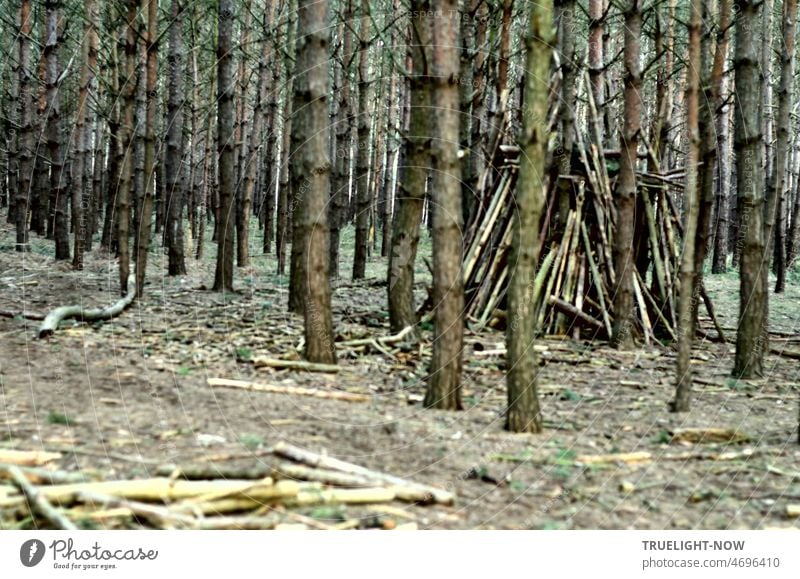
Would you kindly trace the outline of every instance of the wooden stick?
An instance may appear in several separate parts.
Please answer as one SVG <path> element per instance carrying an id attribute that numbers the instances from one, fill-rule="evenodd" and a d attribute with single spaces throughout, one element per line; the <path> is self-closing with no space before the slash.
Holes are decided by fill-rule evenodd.
<path id="1" fill-rule="evenodd" d="M 572 316 L 576 321 L 596 330 L 605 332 L 605 328 L 602 322 L 599 321 L 582 311 L 578 310 L 571 304 L 554 296 L 551 295 L 549 302 L 557 310 L 565 314 Z"/>
<path id="2" fill-rule="evenodd" d="M 305 396 L 351 402 L 368 402 L 372 398 L 366 395 L 339 391 L 329 391 L 302 387 L 288 386 L 281 386 L 244 381 L 219 378 L 207 378 L 208 385 L 212 387 L 224 387 L 271 393 L 292 395 Z"/>
<path id="3" fill-rule="evenodd" d="M 612 327 L 605 299 L 605 285 L 602 280 L 600 273 L 595 263 L 592 255 L 592 251 L 585 223 L 581 223 L 581 230 L 585 247 L 591 275 L 598 292 L 599 304 L 602 313 L 604 326 L 608 336 L 612 336 Z"/>
<path id="4" fill-rule="evenodd" d="M 12 464 L 19 466 L 38 466 L 61 458 L 62 454 L 57 452 L 35 451 L 14 450 L 6 449 L 0 449 L 0 463 Z"/>
<path id="5" fill-rule="evenodd" d="M 74 318 L 86 321 L 108 320 L 118 316 L 133 303 L 136 296 L 136 289 L 135 274 L 131 274 L 128 280 L 128 293 L 114 304 L 108 307 L 100 309 L 86 309 L 82 306 L 77 305 L 63 306 L 55 309 L 48 314 L 38 330 L 38 337 L 41 339 L 52 335 L 57 328 L 60 322 L 64 320 Z"/>
<path id="6" fill-rule="evenodd" d="M 36 321 L 41 321 L 45 319 L 45 316 L 42 314 L 31 312 L 24 311 L 20 312 L 16 312 L 9 310 L 0 310 L 0 317 L 8 318 L 12 318 L 20 317 Z"/>
<path id="7" fill-rule="evenodd" d="M 281 481 L 273 484 L 271 480 L 264 480 L 256 482 L 243 480 L 223 480 L 201 481 L 171 480 L 167 478 L 152 478 L 148 479 L 79 483 L 42 487 L 38 490 L 47 500 L 64 505 L 74 503 L 76 494 L 83 491 L 100 493 L 134 500 L 167 502 L 182 499 L 212 495 L 219 496 L 245 495 L 249 498 L 262 501 L 287 497 L 299 493 L 299 486 L 292 481 Z M 12 507 L 21 504 L 21 497 L 12 497 L 0 498 L 0 507 Z"/>
<path id="8" fill-rule="evenodd" d="M 53 524 L 56 528 L 66 530 L 77 530 L 77 527 L 68 519 L 50 504 L 46 497 L 42 495 L 37 488 L 30 484 L 26 477 L 16 465 L 10 465 L 5 467 L 6 471 L 25 498 L 31 510 L 38 513 Z"/>
<path id="9" fill-rule="evenodd" d="M 19 470 L 26 478 L 30 482 L 34 484 L 60 484 L 84 482 L 89 481 L 89 478 L 84 474 L 80 472 L 68 472 L 57 470 L 50 470 L 46 468 L 34 467 L 25 467 L 19 466 Z M 10 479 L 11 477 L 8 471 L 8 465 L 0 464 L 0 479 Z"/>
<path id="10" fill-rule="evenodd" d="M 274 450 L 275 454 L 310 466 L 326 468 L 352 474 L 362 475 L 374 480 L 398 486 L 415 488 L 426 491 L 429 500 L 442 504 L 453 504 L 455 496 L 447 491 L 426 485 L 416 483 L 391 475 L 369 469 L 331 457 L 324 456 L 289 444 L 281 441 L 275 445 Z"/>
<path id="11" fill-rule="evenodd" d="M 349 340 L 337 343 L 337 346 L 346 347 L 369 345 L 376 343 L 383 345 L 388 345 L 400 342 L 408 335 L 414 331 L 414 326 L 407 326 L 396 334 L 388 336 L 375 338 L 366 338 Z"/>
<path id="12" fill-rule="evenodd" d="M 255 368 L 268 367 L 280 369 L 303 370 L 310 372 L 331 373 L 336 373 L 340 371 L 340 367 L 332 364 L 324 364 L 295 360 L 285 360 L 262 357 L 258 357 L 253 360 Z"/>

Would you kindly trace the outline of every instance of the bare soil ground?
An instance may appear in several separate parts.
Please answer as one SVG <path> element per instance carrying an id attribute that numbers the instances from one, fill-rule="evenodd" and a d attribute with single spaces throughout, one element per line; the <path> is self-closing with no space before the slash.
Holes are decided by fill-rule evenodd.
<path id="1" fill-rule="evenodd" d="M 110 479 L 151 476 L 158 464 L 260 464 L 260 451 L 281 440 L 369 467 L 454 491 L 458 497 L 456 506 L 410 506 L 419 528 L 456 529 L 799 528 L 800 522 L 787 516 L 787 505 L 800 503 L 800 447 L 797 442 L 799 361 L 770 354 L 767 377 L 749 382 L 730 379 L 734 344 L 700 343 L 692 359 L 698 380 L 692 412 L 672 415 L 666 410 L 673 391 L 674 350 L 657 344 L 627 352 L 615 351 L 602 342 L 577 342 L 559 337 L 540 340 L 543 360 L 539 380 L 547 431 L 540 435 L 515 435 L 502 431 L 505 394 L 502 356 L 489 352 L 503 347 L 502 332 L 467 332 L 465 410 L 454 414 L 421 408 L 432 333 L 426 328 L 422 349 L 385 353 L 340 351 L 341 372 L 332 375 L 253 368 L 255 356 L 297 357 L 303 320 L 286 313 L 287 280 L 274 275 L 274 259 L 257 255 L 251 268 L 236 271 L 237 294 L 207 292 L 213 278 L 213 245 L 202 263 L 189 260 L 190 275 L 167 279 L 160 253 L 152 253 L 146 296 L 120 317 L 107 323 L 85 324 L 68 320 L 50 340 L 35 340 L 38 321 L 0 316 L 0 448 L 62 450 L 59 469 L 86 471 Z M 92 252 L 82 273 L 54 264 L 46 241 L 33 239 L 33 253 L 14 254 L 10 229 L 4 227 L 0 243 L 0 311 L 44 313 L 68 302 L 103 307 L 118 299 L 117 264 Z M 388 335 L 382 260 L 374 256 L 370 264 L 371 279 L 356 284 L 345 278 L 336 284 L 334 322 L 341 339 Z M 211 376 L 369 394 L 371 402 L 359 403 L 209 387 Z M 800 351 L 800 286 L 796 277 L 784 296 L 771 295 L 772 347 Z M 725 328 L 736 326 L 738 283 L 735 275 L 709 276 L 708 286 Z M 733 428 L 743 436 L 735 442 L 682 442 L 672 435 L 684 428 Z M 308 511 L 309 516 L 324 518 L 359 515 L 353 509 L 347 513 Z M 620 454 L 620 460 L 593 463 L 583 455 Z M 625 457 L 632 452 L 651 453 L 634 462 Z"/>

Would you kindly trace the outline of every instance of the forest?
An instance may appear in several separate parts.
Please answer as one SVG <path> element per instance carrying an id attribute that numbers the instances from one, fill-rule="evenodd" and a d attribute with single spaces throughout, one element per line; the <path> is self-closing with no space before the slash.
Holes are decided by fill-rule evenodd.
<path id="1" fill-rule="evenodd" d="M 798 528 L 800 520 L 800 91 L 796 66 L 797 0 L 7 0 L 0 13 L 0 529 L 705 529 Z"/>

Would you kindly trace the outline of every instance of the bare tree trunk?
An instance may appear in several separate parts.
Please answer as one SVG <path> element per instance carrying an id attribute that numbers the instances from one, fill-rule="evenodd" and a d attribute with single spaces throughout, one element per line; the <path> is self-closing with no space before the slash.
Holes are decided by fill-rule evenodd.
<path id="1" fill-rule="evenodd" d="M 800 221 L 800 134 L 795 139 L 794 149 L 793 170 L 793 180 L 792 189 L 794 193 L 792 206 L 790 215 L 787 216 L 788 222 L 786 238 L 786 269 L 793 267 L 798 251 L 800 227 L 797 226 Z"/>
<path id="2" fill-rule="evenodd" d="M 60 74 L 58 55 L 60 35 L 61 0 L 45 0 L 47 40 L 44 49 L 46 63 L 47 121 L 47 140 L 51 161 L 50 180 L 51 202 L 54 206 L 55 218 L 53 229 L 55 244 L 55 260 L 66 260 L 70 259 L 68 208 L 66 188 L 67 177 L 64 171 L 65 148 L 62 143 L 62 134 L 60 112 L 61 95 L 59 90 Z"/>
<path id="3" fill-rule="evenodd" d="M 558 19 L 558 48 L 560 53 L 561 83 L 561 100 L 559 104 L 559 125 L 560 153 L 557 157 L 558 175 L 571 175 L 571 166 L 572 150 L 575 137 L 574 131 L 575 109 L 577 101 L 577 79 L 578 71 L 576 63 L 576 4 L 575 0 L 556 0 L 555 7 Z M 558 193 L 558 226 L 560 231 L 564 231 L 571 205 L 572 189 L 572 180 L 564 179 L 558 179 L 556 185 Z"/>
<path id="4" fill-rule="evenodd" d="M 363 279 L 365 275 L 367 256 L 368 232 L 371 191 L 368 180 L 370 152 L 370 125 L 371 117 L 369 93 L 370 89 L 369 68 L 369 48 L 370 32 L 369 0 L 361 0 L 361 23 L 359 33 L 359 62 L 358 73 L 359 77 L 358 108 L 357 165 L 355 182 L 357 192 L 355 253 L 353 263 L 353 279 Z"/>
<path id="5" fill-rule="evenodd" d="M 252 125 L 250 129 L 248 150 L 251 157 L 245 164 L 244 184 L 241 188 L 240 205 L 240 222 L 237 229 L 239 233 L 238 242 L 238 266 L 243 267 L 249 264 L 249 250 L 248 246 L 249 234 L 250 209 L 255 187 L 258 170 L 259 166 L 255 159 L 260 149 L 260 141 L 266 113 L 264 105 L 268 97 L 267 93 L 269 86 L 268 68 L 271 64 L 271 42 L 263 41 L 260 60 L 257 93 Z M 264 13 L 263 29 L 267 30 L 272 27 L 274 3 L 270 2 Z"/>
<path id="6" fill-rule="evenodd" d="M 351 130 L 354 120 L 350 105 L 351 91 L 350 65 L 353 58 L 353 33 L 352 29 L 353 11 L 353 0 L 342 0 L 341 5 L 341 37 L 342 50 L 340 54 L 341 64 L 335 71 L 339 78 L 340 91 L 335 92 L 338 103 L 336 130 L 336 153 L 334 157 L 336 176 L 331 193 L 331 205 L 329 213 L 330 236 L 329 257 L 329 272 L 333 280 L 339 277 L 339 257 L 340 231 L 345 221 L 345 213 L 350 183 L 351 147 L 352 147 Z"/>
<path id="7" fill-rule="evenodd" d="M 781 78 L 778 96 L 777 137 L 775 161 L 765 208 L 765 225 L 764 229 L 765 241 L 764 267 L 768 268 L 772 246 L 776 251 L 776 268 L 777 272 L 776 293 L 783 291 L 785 284 L 784 246 L 781 222 L 775 227 L 776 216 L 780 221 L 782 213 L 782 201 L 786 187 L 791 141 L 790 128 L 791 124 L 792 88 L 794 76 L 795 28 L 797 12 L 797 0 L 784 0 L 783 5 L 782 25 L 783 39 L 781 54 Z M 773 228 L 776 235 L 773 247 Z M 766 301 L 768 306 L 768 295 Z"/>
<path id="8" fill-rule="evenodd" d="M 455 410 L 462 408 L 461 386 L 463 334 L 463 302 L 462 243 L 463 239 L 460 183 L 461 171 L 458 155 L 458 141 L 460 116 L 457 80 L 459 63 L 458 51 L 459 22 L 448 18 L 443 22 L 435 22 L 433 28 L 434 103 L 437 111 L 434 124 L 436 140 L 433 149 L 434 183 L 433 234 L 433 301 L 436 305 L 434 313 L 434 343 L 427 390 L 424 402 L 425 407 Z M 437 0 L 431 4 L 440 19 L 456 13 L 457 0 Z"/>
<path id="9" fill-rule="evenodd" d="M 699 99 L 701 70 L 706 68 L 701 60 L 701 25 L 703 18 L 703 0 L 692 0 L 688 39 L 687 84 L 686 97 L 688 149 L 686 163 L 686 181 L 684 201 L 685 213 L 685 224 L 679 278 L 680 288 L 678 305 L 679 313 L 679 333 L 676 375 L 676 393 L 671 405 L 672 412 L 687 412 L 690 408 L 692 381 L 690 360 L 694 333 L 695 269 L 697 265 L 695 258 L 696 244 L 700 236 L 697 235 L 700 188 L 698 169 L 698 163 L 700 159 L 701 137 L 699 122 Z"/>
<path id="10" fill-rule="evenodd" d="M 166 150 L 164 166 L 165 180 L 165 195 L 162 200 L 166 212 L 165 243 L 168 253 L 168 276 L 186 275 L 183 239 L 180 233 L 182 229 L 182 211 L 184 203 L 184 183 L 181 175 L 184 102 L 183 83 L 182 75 L 183 71 L 183 14 L 184 8 L 179 0 L 171 0 L 171 4 L 168 67 L 168 90 Z"/>
<path id="11" fill-rule="evenodd" d="M 774 0 L 762 0 L 762 18 L 760 39 L 762 43 L 760 55 L 761 62 L 760 69 L 761 81 L 760 85 L 762 106 L 763 140 L 762 149 L 765 185 L 767 192 L 770 188 L 770 182 L 773 172 L 774 162 L 773 139 L 773 120 L 772 103 L 773 99 L 772 80 L 772 65 L 774 56 L 772 44 L 773 26 L 773 16 Z"/>
<path id="12" fill-rule="evenodd" d="M 404 167 L 399 184 L 397 203 L 388 268 L 388 297 L 390 325 L 393 332 L 397 332 L 408 326 L 415 326 L 417 322 L 414 301 L 414 266 L 416 259 L 426 186 L 426 181 L 431 163 L 432 106 L 433 102 L 430 80 L 432 76 L 430 50 L 432 35 L 430 18 L 426 16 L 431 10 L 430 0 L 412 0 L 412 14 L 408 47 L 413 65 L 409 80 L 410 105 L 410 122 L 405 140 Z"/>
<path id="13" fill-rule="evenodd" d="M 218 61 L 218 76 L 217 97 L 218 107 L 217 144 L 219 159 L 219 185 L 220 207 L 218 227 L 218 248 L 214 287 L 214 291 L 233 291 L 233 268 L 235 224 L 235 200 L 234 113 L 233 95 L 234 91 L 232 43 L 233 24 L 235 17 L 233 0 L 220 0 L 218 16 L 219 21 L 217 55 Z"/>
<path id="14" fill-rule="evenodd" d="M 599 118 L 595 120 L 597 136 L 600 141 L 596 144 L 601 151 L 604 147 L 606 130 L 605 122 L 605 94 L 606 90 L 605 83 L 604 42 L 603 44 L 605 15 L 605 0 L 589 0 L 589 30 L 588 53 L 588 65 L 592 95 Z M 593 135 L 591 126 L 588 133 Z"/>
<path id="15" fill-rule="evenodd" d="M 15 202 L 16 250 L 20 252 L 28 251 L 28 209 L 32 189 L 34 144 L 33 125 L 32 70 L 30 38 L 32 32 L 33 18 L 31 0 L 21 0 L 20 5 L 19 16 L 20 20 L 18 40 L 19 76 L 19 90 L 20 124 L 18 153 L 19 157 L 19 176 L 15 200 L 9 199 L 9 205 Z"/>
<path id="16" fill-rule="evenodd" d="M 506 429 L 516 432 L 541 432 L 542 420 L 536 384 L 538 369 L 537 355 L 533 344 L 537 331 L 535 314 L 539 306 L 534 302 L 533 285 L 540 251 L 539 228 L 545 201 L 546 185 L 543 181 L 546 171 L 547 141 L 546 120 L 548 109 L 548 87 L 545 81 L 549 75 L 553 37 L 550 25 L 553 9 L 552 0 L 543 0 L 531 6 L 530 29 L 526 44 L 527 52 L 524 82 L 520 167 L 513 218 L 513 238 L 509 263 L 511 270 L 508 298 L 509 322 L 507 326 L 507 389 L 508 401 L 506 419 Z"/>
<path id="17" fill-rule="evenodd" d="M 328 97 L 329 87 L 328 71 L 325 64 L 328 60 L 327 48 L 329 36 L 326 20 L 328 5 L 327 0 L 300 0 L 298 4 L 298 29 L 293 91 L 295 118 L 293 122 L 291 164 L 292 181 L 300 186 L 294 189 L 298 204 L 303 205 L 300 221 L 293 224 L 303 235 L 302 261 L 306 278 L 302 286 L 303 291 L 305 330 L 305 357 L 311 362 L 333 364 L 336 360 L 331 312 L 331 296 L 328 272 L 328 256 L 327 201 L 330 182 Z"/>
<path id="18" fill-rule="evenodd" d="M 624 121 L 621 148 L 620 170 L 616 188 L 615 202 L 617 213 L 614 241 L 614 269 L 616 273 L 613 304 L 614 316 L 612 343 L 618 347 L 629 347 L 633 344 L 632 327 L 634 258 L 633 254 L 635 210 L 637 192 L 636 171 L 638 141 L 641 124 L 642 99 L 640 89 L 641 83 L 640 60 L 641 10 L 640 0 L 629 0 L 625 12 L 625 42 L 624 55 L 625 77 L 624 104 Z"/>
<path id="19" fill-rule="evenodd" d="M 717 95 L 716 116 L 716 126 L 718 158 L 717 170 L 716 201 L 717 206 L 714 241 L 714 252 L 712 262 L 712 273 L 717 274 L 726 272 L 727 266 L 729 214 L 728 199 L 730 195 L 730 176 L 731 172 L 729 135 L 730 115 L 731 108 L 727 101 L 729 92 L 726 81 L 727 77 L 724 70 L 728 61 L 729 30 L 731 23 L 731 0 L 720 0 L 719 7 L 719 31 L 714 63 L 715 71 L 720 61 L 723 69 L 720 81 L 720 90 Z"/>
<path id="20" fill-rule="evenodd" d="M 761 82 L 758 40 L 760 0 L 740 0 L 736 24 L 735 73 L 736 77 L 735 124 L 734 144 L 737 163 L 738 210 L 742 242 L 740 265 L 740 309 L 734 370 L 733 375 L 739 378 L 749 378 L 762 375 L 763 371 L 766 286 L 766 270 L 763 266 L 764 245 L 763 224 L 763 180 L 761 170 L 762 140 L 762 125 L 759 87 Z"/>
<path id="21" fill-rule="evenodd" d="M 89 103 L 90 93 L 93 89 L 95 71 L 89 59 L 96 61 L 96 43 L 93 39 L 95 34 L 96 10 L 94 0 L 85 0 L 84 7 L 85 20 L 82 53 L 82 64 L 80 77 L 79 102 L 75 125 L 75 133 L 77 137 L 77 152 L 73 169 L 71 200 L 71 207 L 74 238 L 73 253 L 73 269 L 83 270 L 83 254 L 86 235 L 91 236 L 91 231 L 87 231 L 85 210 L 90 200 L 89 189 L 85 170 L 89 154 L 92 128 L 89 119 Z M 94 53 L 93 59 L 89 53 Z"/>
<path id="22" fill-rule="evenodd" d="M 240 40 L 241 55 L 238 74 L 239 92 L 235 145 L 236 179 L 236 227 L 237 265 L 246 268 L 249 264 L 249 229 L 254 186 L 247 193 L 247 176 L 250 165 L 257 165 L 254 157 L 250 158 L 248 147 L 246 118 L 248 107 L 245 106 L 248 84 L 247 50 L 249 50 L 251 22 L 251 0 L 244 0 L 244 21 Z M 256 143 L 261 135 L 256 135 Z M 269 2 L 270 6 L 274 6 L 274 2 Z"/>

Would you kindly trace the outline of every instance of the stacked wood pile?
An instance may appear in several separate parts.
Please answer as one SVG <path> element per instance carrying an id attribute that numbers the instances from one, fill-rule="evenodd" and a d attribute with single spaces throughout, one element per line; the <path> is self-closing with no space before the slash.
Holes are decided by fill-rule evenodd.
<path id="1" fill-rule="evenodd" d="M 299 527 L 325 529 L 380 527 L 388 529 L 413 527 L 414 514 L 389 503 L 400 502 L 418 505 L 433 504 L 452 505 L 455 495 L 445 490 L 417 483 L 280 442 L 271 449 L 259 453 L 258 467 L 234 468 L 205 463 L 186 466 L 165 465 L 155 468 L 155 478 L 90 482 L 83 473 L 58 471 L 40 466 L 61 457 L 58 453 L 0 451 L 0 482 L 4 479 L 10 484 L 0 483 L 0 528 L 17 528 L 36 520 L 36 527 L 75 529 L 88 526 L 211 529 L 266 529 Z M 307 513 L 309 508 L 343 508 L 348 507 L 361 509 L 358 517 L 346 516 L 331 522 L 329 517 L 315 517 Z"/>
<path id="2" fill-rule="evenodd" d="M 534 301 L 538 306 L 538 323 L 542 333 L 602 338 L 610 336 L 614 313 L 612 309 L 615 276 L 612 253 L 615 225 L 615 213 L 612 195 L 617 152 L 600 153 L 594 144 L 588 144 L 578 130 L 578 142 L 572 154 L 572 175 L 550 175 L 546 180 L 546 201 L 540 237 L 542 248 L 538 271 L 533 284 Z M 635 331 L 648 343 L 656 339 L 675 339 L 677 323 L 677 278 L 680 259 L 682 225 L 673 195 L 682 189 L 683 173 L 660 174 L 639 172 L 640 213 L 644 213 L 640 233 L 639 258 L 633 281 L 636 300 Z M 519 163 L 517 146 L 498 146 L 494 167 L 496 178 L 484 197 L 485 201 L 466 226 L 464 268 L 468 320 L 478 327 L 502 327 L 505 320 L 505 296 L 508 284 L 514 193 Z M 569 180 L 571 187 L 570 210 L 562 224 L 557 223 L 558 201 L 557 180 Z M 702 287 L 700 293 L 712 321 L 722 337 L 706 292 Z"/>

